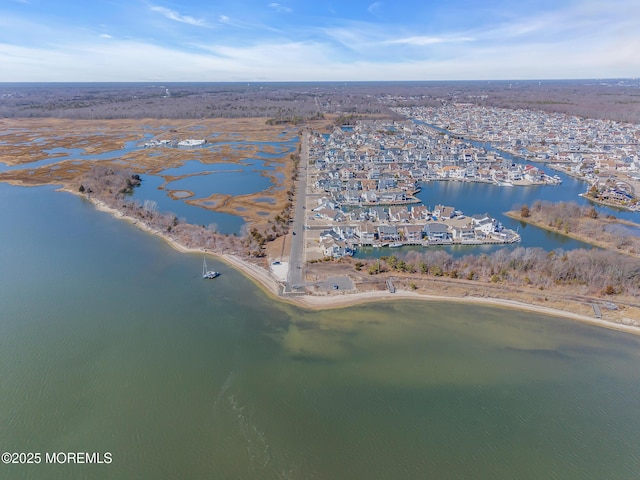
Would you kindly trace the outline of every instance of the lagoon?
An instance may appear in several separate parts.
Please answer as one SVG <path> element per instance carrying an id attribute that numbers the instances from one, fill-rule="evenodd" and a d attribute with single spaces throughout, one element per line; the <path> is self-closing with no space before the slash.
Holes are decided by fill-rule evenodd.
<path id="1" fill-rule="evenodd" d="M 640 340 L 636 337 L 565 320 L 511 310 L 432 302 L 394 302 L 326 311 L 308 311 L 271 299 L 236 271 L 210 258 L 209 266 L 223 273 L 217 280 L 205 282 L 200 278 L 202 256 L 177 253 L 161 240 L 97 210 L 86 200 L 48 188 L 21 188 L 0 184 L 0 381 L 0 443 L 5 451 L 92 451 L 113 453 L 111 465 L 0 465 L 5 478 L 106 478 L 387 479 L 409 478 L 630 479 L 640 470 L 640 417 L 635 400 L 640 396 Z"/>

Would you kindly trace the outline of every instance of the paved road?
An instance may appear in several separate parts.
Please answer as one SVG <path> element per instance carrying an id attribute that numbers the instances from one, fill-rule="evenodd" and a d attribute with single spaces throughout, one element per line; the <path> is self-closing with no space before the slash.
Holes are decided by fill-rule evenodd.
<path id="1" fill-rule="evenodd" d="M 289 264 L 289 270 L 287 278 L 287 284 L 285 288 L 285 293 L 289 293 L 299 291 L 304 291 L 305 277 L 304 278 L 305 258 L 305 254 L 304 250 L 305 242 L 305 230 L 304 226 L 305 218 L 305 209 L 307 185 L 307 173 L 309 157 L 309 135 L 306 131 L 302 133 L 301 146 L 301 151 L 298 175 L 298 179 L 296 183 L 296 195 L 294 216 L 291 231 L 291 244 Z"/>

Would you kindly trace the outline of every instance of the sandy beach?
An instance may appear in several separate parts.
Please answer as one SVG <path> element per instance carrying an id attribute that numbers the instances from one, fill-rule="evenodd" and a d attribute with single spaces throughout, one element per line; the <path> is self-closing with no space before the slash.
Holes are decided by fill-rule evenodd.
<path id="1" fill-rule="evenodd" d="M 270 272 L 235 255 L 223 253 L 212 252 L 205 249 L 186 247 L 159 231 L 150 227 L 143 222 L 132 218 L 96 199 L 90 199 L 96 209 L 110 214 L 116 218 L 127 220 L 139 228 L 149 233 L 160 236 L 176 250 L 185 253 L 192 253 L 212 255 L 241 272 L 255 283 L 264 291 L 271 296 L 282 301 L 310 309 L 321 309 L 342 308 L 366 303 L 405 300 L 415 300 L 431 302 L 449 302 L 479 305 L 523 310 L 550 316 L 564 318 L 596 326 L 615 330 L 640 336 L 640 328 L 635 326 L 612 322 L 567 311 L 500 298 L 465 296 L 465 297 L 424 294 L 412 291 L 398 290 L 394 293 L 377 291 L 365 291 L 361 292 L 319 295 L 303 295 L 285 296 L 281 295 L 283 285 Z M 80 195 L 70 189 L 62 188 L 63 190 L 76 195 Z"/>

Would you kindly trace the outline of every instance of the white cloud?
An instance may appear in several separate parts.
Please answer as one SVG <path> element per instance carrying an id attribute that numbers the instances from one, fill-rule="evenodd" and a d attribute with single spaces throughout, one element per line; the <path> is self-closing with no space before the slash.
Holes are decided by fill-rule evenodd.
<path id="1" fill-rule="evenodd" d="M 159 13 L 167 18 L 178 22 L 196 26 L 207 26 L 206 21 L 202 19 L 197 19 L 193 17 L 189 16 L 183 15 L 173 10 L 163 7 L 153 5 L 149 7 L 151 11 Z"/>
<path id="2" fill-rule="evenodd" d="M 292 13 L 293 11 L 294 10 L 289 7 L 284 6 L 279 3 L 271 3 L 267 6 L 274 9 L 278 12 L 285 13 Z"/>
<path id="3" fill-rule="evenodd" d="M 114 38 L 111 35 L 104 33 L 100 35 L 101 38 L 110 39 Z"/>

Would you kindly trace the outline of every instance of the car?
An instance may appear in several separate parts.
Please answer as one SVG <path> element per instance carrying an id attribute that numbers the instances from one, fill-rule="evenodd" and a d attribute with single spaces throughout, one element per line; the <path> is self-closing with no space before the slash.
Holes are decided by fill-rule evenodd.
<path id="1" fill-rule="evenodd" d="M 294 231 L 291 233 L 294 235 L 296 235 L 296 232 Z"/>
<path id="2" fill-rule="evenodd" d="M 339 285 L 335 284 L 334 283 L 333 288 L 334 290 L 338 290 L 339 289 Z"/>
<path id="3" fill-rule="evenodd" d="M 272 262 L 272 265 L 279 265 L 282 263 L 279 261 L 276 261 Z"/>

